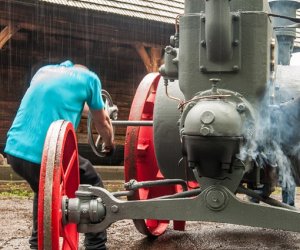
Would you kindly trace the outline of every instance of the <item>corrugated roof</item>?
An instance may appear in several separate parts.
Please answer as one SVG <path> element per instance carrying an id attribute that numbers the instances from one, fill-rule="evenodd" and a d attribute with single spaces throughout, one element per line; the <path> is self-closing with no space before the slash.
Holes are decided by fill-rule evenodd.
<path id="1" fill-rule="evenodd" d="M 104 12 L 139 18 L 161 22 L 168 23 L 174 23 L 174 19 L 178 14 L 182 14 L 184 10 L 184 0 L 38 0 L 41 2 L 45 2 L 80 8 L 87 9 Z"/>

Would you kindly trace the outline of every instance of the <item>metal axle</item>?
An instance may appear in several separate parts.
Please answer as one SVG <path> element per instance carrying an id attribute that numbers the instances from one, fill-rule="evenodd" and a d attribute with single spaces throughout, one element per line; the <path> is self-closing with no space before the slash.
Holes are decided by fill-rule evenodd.
<path id="1" fill-rule="evenodd" d="M 153 122 L 152 120 L 144 121 L 135 121 L 131 120 L 133 121 L 121 120 L 111 120 L 113 126 L 153 126 Z"/>

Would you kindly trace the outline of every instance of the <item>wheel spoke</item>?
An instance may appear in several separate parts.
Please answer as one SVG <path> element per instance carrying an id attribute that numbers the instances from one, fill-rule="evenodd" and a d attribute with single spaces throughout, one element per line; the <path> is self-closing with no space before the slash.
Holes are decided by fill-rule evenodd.
<path id="1" fill-rule="evenodd" d="M 68 247 L 73 250 L 77 250 L 77 239 L 74 239 L 70 237 L 74 235 L 68 231 L 70 231 L 69 227 L 74 225 L 67 225 L 69 226 L 62 227 L 63 231 L 62 235 L 63 239 L 63 244 L 62 248 L 64 249 L 68 249 L 65 247 L 69 246 Z M 66 229 L 68 228 L 69 230 Z"/>
<path id="2" fill-rule="evenodd" d="M 70 176 L 72 172 L 72 170 L 77 159 L 77 154 L 76 150 L 74 150 L 66 168 L 62 167 L 61 168 L 61 179 L 62 177 L 60 188 L 62 194 L 65 195 L 66 193 L 66 185 L 68 185 L 68 181 Z"/>
<path id="3" fill-rule="evenodd" d="M 77 158 L 77 154 L 76 150 L 74 150 L 71 157 L 69 162 L 66 168 L 66 172 L 65 170 L 63 177 L 63 182 L 68 182 L 69 177 L 72 169 L 73 169 L 73 166 Z"/>

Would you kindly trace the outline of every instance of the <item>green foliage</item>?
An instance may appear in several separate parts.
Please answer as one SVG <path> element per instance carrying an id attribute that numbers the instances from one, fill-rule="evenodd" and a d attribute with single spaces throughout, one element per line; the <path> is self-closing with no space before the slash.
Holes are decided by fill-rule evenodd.
<path id="1" fill-rule="evenodd" d="M 23 198 L 33 197 L 33 193 L 30 188 L 26 183 L 22 182 L 9 181 L 9 182 L 4 183 L 0 184 L 0 197 L 25 197 Z"/>

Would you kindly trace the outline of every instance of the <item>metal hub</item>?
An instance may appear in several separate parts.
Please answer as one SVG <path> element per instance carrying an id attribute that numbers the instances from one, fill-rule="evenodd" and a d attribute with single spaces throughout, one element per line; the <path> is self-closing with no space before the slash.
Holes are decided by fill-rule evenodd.
<path id="1" fill-rule="evenodd" d="M 228 200 L 228 196 L 226 192 L 222 190 L 222 188 L 214 186 L 210 186 L 212 187 L 209 187 L 206 193 L 205 199 L 207 206 L 209 209 L 218 211 L 222 210 L 227 206 Z"/>

